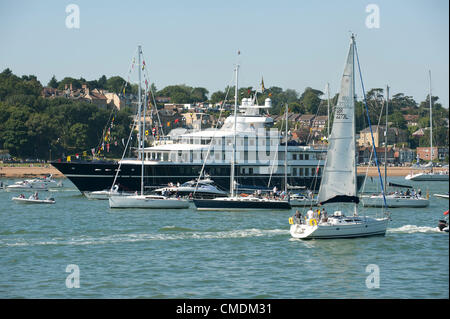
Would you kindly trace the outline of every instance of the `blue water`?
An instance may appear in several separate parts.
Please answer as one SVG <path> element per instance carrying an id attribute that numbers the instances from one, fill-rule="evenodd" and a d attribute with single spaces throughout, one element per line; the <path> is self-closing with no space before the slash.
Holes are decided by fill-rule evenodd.
<path id="1" fill-rule="evenodd" d="M 289 233 L 288 218 L 296 211 L 252 212 L 199 212 L 192 208 L 184 210 L 144 210 L 134 209 L 110 210 L 107 201 L 91 201 L 84 198 L 68 180 L 64 180 L 65 188 L 57 192 L 41 193 L 40 197 L 52 196 L 57 200 L 55 205 L 26 205 L 14 203 L 10 198 L 16 194 L 0 190 L 0 298 L 296 298 L 449 298 L 449 236 L 437 229 L 438 221 L 449 207 L 448 200 L 430 196 L 431 205 L 424 209 L 391 209 L 392 217 L 386 236 L 352 239 L 302 241 L 292 239 Z M 423 191 L 431 194 L 448 192 L 448 182 L 415 182 Z M 79 288 L 67 288 L 65 279 L 73 274 L 65 269 L 69 265 L 76 265 L 79 270 Z M 379 285 L 372 289 L 365 282 L 373 274 L 365 268 L 372 264 L 378 267 Z M 391 178 L 393 182 L 404 183 L 403 178 Z M 376 189 L 375 182 L 367 186 L 367 190 Z M 364 209 L 369 215 L 380 209 Z M 13 180 L 2 179 L 3 183 L 10 184 Z"/>

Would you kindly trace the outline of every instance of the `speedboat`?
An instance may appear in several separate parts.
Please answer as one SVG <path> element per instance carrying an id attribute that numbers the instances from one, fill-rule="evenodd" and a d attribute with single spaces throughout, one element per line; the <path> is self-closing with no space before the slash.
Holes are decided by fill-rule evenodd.
<path id="1" fill-rule="evenodd" d="M 111 195 L 115 195 L 130 196 L 135 195 L 135 193 L 119 192 L 118 189 L 118 185 L 115 185 L 112 190 L 110 189 L 98 191 L 87 192 L 83 192 L 83 195 L 86 197 L 90 200 L 108 200 L 108 199 Z"/>
<path id="2" fill-rule="evenodd" d="M 109 202 L 110 208 L 137 208 L 160 209 L 178 209 L 189 208 L 189 201 L 185 199 L 155 195 L 139 195 L 125 196 L 113 194 L 113 195 L 109 197 Z"/>
<path id="3" fill-rule="evenodd" d="M 438 227 L 440 231 L 449 232 L 448 217 L 448 212 L 449 212 L 448 210 L 442 214 L 445 216 L 447 216 L 447 219 L 439 220 Z"/>
<path id="4" fill-rule="evenodd" d="M 45 183 L 39 183 L 32 180 L 25 180 L 23 181 L 19 181 L 14 184 L 6 186 L 6 190 L 9 191 L 29 191 L 33 192 L 38 191 L 48 191 L 48 186 L 45 185 Z"/>
<path id="5" fill-rule="evenodd" d="M 433 194 L 433 196 L 441 198 L 449 199 L 449 193 L 445 194 Z"/>
<path id="6" fill-rule="evenodd" d="M 291 206 L 295 207 L 298 206 L 313 206 L 317 205 L 317 200 L 313 198 L 311 198 L 301 194 L 294 194 L 290 196 L 290 202 Z"/>
<path id="7" fill-rule="evenodd" d="M 17 203 L 30 204 L 55 204 L 55 199 L 51 197 L 44 199 L 40 199 L 36 196 L 34 195 L 32 195 L 28 198 L 23 197 L 25 196 L 20 196 L 14 197 L 11 199 Z"/>
<path id="8" fill-rule="evenodd" d="M 191 196 L 191 194 L 193 198 L 208 198 L 223 197 L 227 196 L 227 192 L 221 189 L 215 184 L 213 180 L 209 178 L 197 180 L 192 180 L 184 183 L 180 185 L 175 186 L 171 184 L 167 187 L 159 188 L 154 191 L 155 193 L 163 195 L 168 193 L 173 194 L 177 194 L 181 196 Z"/>

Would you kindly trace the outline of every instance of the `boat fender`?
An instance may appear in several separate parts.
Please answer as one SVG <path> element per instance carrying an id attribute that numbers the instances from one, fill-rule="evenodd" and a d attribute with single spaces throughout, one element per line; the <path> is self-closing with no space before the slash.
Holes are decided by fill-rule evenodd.
<path id="1" fill-rule="evenodd" d="M 293 219 L 291 216 L 289 219 L 289 224 L 291 225 L 295 224 L 293 223 Z"/>
<path id="2" fill-rule="evenodd" d="M 311 227 L 312 226 L 313 226 L 314 223 L 314 226 L 317 226 L 317 220 L 315 219 L 310 219 L 309 223 Z"/>

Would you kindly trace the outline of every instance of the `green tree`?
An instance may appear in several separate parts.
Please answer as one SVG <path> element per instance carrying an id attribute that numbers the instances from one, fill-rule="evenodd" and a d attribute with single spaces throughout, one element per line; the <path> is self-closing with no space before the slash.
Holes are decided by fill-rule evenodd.
<path id="1" fill-rule="evenodd" d="M 48 83 L 47 86 L 53 88 L 55 88 L 55 90 L 58 86 L 58 82 L 54 74 L 51 79 Z"/>
<path id="2" fill-rule="evenodd" d="M 315 115 L 322 101 L 320 97 L 321 96 L 323 95 L 323 92 L 307 87 L 300 97 L 299 101 L 307 113 Z"/>
<path id="3" fill-rule="evenodd" d="M 403 115 L 400 111 L 396 111 L 391 115 L 389 117 L 389 121 L 392 122 L 392 127 L 395 127 L 401 129 L 405 129 L 407 128 L 406 124 L 406 120 L 404 119 Z"/>

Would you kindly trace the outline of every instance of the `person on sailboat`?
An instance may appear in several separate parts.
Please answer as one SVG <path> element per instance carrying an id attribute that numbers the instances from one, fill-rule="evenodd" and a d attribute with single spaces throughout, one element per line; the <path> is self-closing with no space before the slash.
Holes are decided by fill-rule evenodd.
<path id="1" fill-rule="evenodd" d="M 322 210 L 322 217 L 321 222 L 327 222 L 328 220 L 327 213 L 325 209 L 325 206 Z"/>
<path id="2" fill-rule="evenodd" d="M 307 219 L 309 220 L 314 218 L 314 214 L 313 210 L 309 210 L 307 213 Z"/>
<path id="3" fill-rule="evenodd" d="M 301 224 L 302 222 L 302 214 L 298 211 L 300 210 L 296 210 L 295 216 L 296 220 L 296 223 Z"/>

